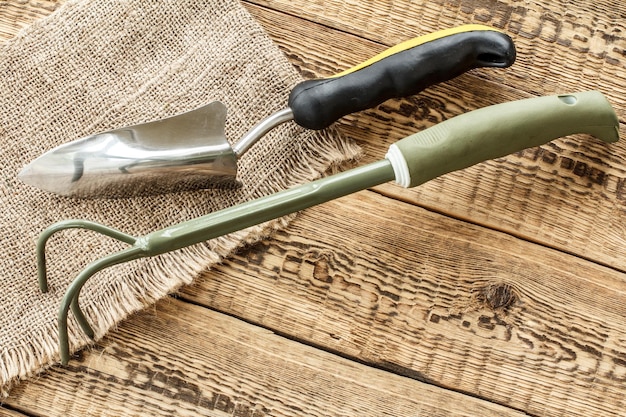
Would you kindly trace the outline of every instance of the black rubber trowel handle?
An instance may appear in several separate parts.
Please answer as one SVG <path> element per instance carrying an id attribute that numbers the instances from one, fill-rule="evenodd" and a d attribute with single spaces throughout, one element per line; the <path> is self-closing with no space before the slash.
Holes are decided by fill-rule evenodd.
<path id="1" fill-rule="evenodd" d="M 297 85 L 290 94 L 289 103 L 295 122 L 308 129 L 322 129 L 348 114 L 374 107 L 388 99 L 404 97 L 416 94 L 431 85 L 451 79 L 471 69 L 481 67 L 508 67 L 515 61 L 516 53 L 513 41 L 508 35 L 483 25 L 466 25 L 437 32 L 407 41 L 393 47 L 363 63 L 330 78 L 305 81 Z"/>

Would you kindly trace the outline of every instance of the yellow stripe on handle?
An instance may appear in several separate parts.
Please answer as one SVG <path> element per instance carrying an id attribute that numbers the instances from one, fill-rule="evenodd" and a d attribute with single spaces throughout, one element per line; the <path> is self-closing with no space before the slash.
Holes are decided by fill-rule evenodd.
<path id="1" fill-rule="evenodd" d="M 369 66 L 383 59 L 393 55 L 432 41 L 460 33 L 463 33 L 475 31 L 490 31 L 501 32 L 501 31 L 488 26 L 477 24 L 469 24 L 442 30 L 432 33 L 424 35 L 408 40 L 389 48 L 373 57 L 351 68 L 329 77 L 327 78 L 337 78 L 352 73 Z"/>

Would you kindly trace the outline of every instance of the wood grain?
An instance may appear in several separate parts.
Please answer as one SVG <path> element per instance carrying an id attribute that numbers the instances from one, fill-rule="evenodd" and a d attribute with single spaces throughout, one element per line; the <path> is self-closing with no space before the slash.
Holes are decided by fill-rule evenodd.
<path id="1" fill-rule="evenodd" d="M 8 403 L 17 408 L 48 416 L 89 415 L 116 416 L 122 415 L 239 416 L 382 416 L 464 416 L 471 415 L 520 417 L 525 414 L 460 394 L 439 389 L 417 381 L 365 366 L 276 335 L 271 332 L 191 304 L 171 299 L 160 302 L 153 310 L 139 314 L 91 351 L 72 362 L 68 369 L 54 369 L 45 377 L 25 388 L 17 388 Z"/>
<path id="2" fill-rule="evenodd" d="M 363 192 L 306 211 L 286 230 L 267 242 L 262 242 L 207 273 L 196 285 L 185 290 L 184 295 L 194 302 L 232 314 L 294 338 L 390 371 L 539 415 L 551 416 L 570 415 L 593 416 L 618 415 L 626 409 L 624 383 L 626 379 L 626 278 L 624 274 L 504 234 L 454 220 L 419 208 L 399 204 L 372 192 Z M 337 214 L 350 212 L 350 221 Z"/>
<path id="3" fill-rule="evenodd" d="M 470 221 L 626 271 L 626 185 L 626 146 L 623 142 L 626 88 L 626 59 L 621 38 L 615 35 L 605 49 L 621 51 L 621 61 L 606 60 L 591 69 L 586 61 L 571 62 L 564 68 L 547 65 L 529 66 L 523 62 L 530 56 L 577 56 L 581 53 L 574 42 L 548 42 L 537 36 L 530 46 L 526 37 L 530 20 L 526 19 L 523 27 L 512 33 L 518 46 L 518 62 L 508 70 L 479 70 L 432 88 L 416 97 L 388 102 L 376 109 L 342 121 L 343 132 L 358 141 L 367 152 L 366 162 L 384 157 L 389 144 L 407 135 L 464 112 L 496 103 L 558 92 L 598 89 L 608 96 L 622 121 L 622 142 L 608 146 L 586 135 L 577 135 L 553 141 L 549 144 L 441 177 L 415 189 L 404 189 L 391 184 L 376 188 L 386 195 L 461 219 Z M 335 28 L 361 34 L 364 27 L 376 21 L 371 17 L 381 14 L 379 2 L 364 2 L 354 9 L 355 16 L 346 14 L 341 2 L 331 2 L 324 11 L 321 26 L 312 22 L 295 25 L 279 24 L 281 14 L 250 7 L 251 12 L 262 22 L 275 40 L 307 77 L 327 76 L 355 64 L 384 49 L 382 45 L 339 32 Z M 389 31 L 398 30 L 398 25 L 391 25 L 382 31 L 386 45 L 461 22 L 437 14 L 428 25 L 421 23 L 416 14 L 435 13 L 428 6 L 397 2 L 407 7 L 405 17 L 416 30 L 410 34 Z M 298 8 L 298 14 L 313 19 L 317 9 L 314 2 L 262 2 L 272 7 Z M 602 20 L 607 18 L 580 12 L 583 19 Z M 546 88 L 548 82 L 558 84 L 558 88 Z M 504 27 L 515 26 L 510 19 Z M 626 5 L 617 8 L 626 14 Z"/>

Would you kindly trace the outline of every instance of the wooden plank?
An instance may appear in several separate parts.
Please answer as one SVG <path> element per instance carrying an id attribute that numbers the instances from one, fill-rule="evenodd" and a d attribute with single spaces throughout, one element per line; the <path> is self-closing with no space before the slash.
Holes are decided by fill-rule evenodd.
<path id="1" fill-rule="evenodd" d="M 467 393 L 538 416 L 578 415 L 583 416 L 620 415 L 626 408 L 626 275 L 501 233 L 467 224 L 366 191 L 305 211 L 286 231 L 278 233 L 272 240 L 258 244 L 220 265 L 183 293 L 194 302 L 234 315 L 322 348 L 423 381 Z"/>
<path id="2" fill-rule="evenodd" d="M 6 403 L 46 416 L 89 415 L 141 415 L 286 416 L 322 415 L 371 416 L 524 416 L 520 412 L 359 364 L 276 335 L 271 332 L 209 310 L 176 300 L 161 301 L 154 310 L 141 313 L 125 323 L 94 350 L 87 352 L 66 369 L 56 368 L 36 381 L 18 387 Z"/>
<path id="3" fill-rule="evenodd" d="M 607 92 L 622 105 L 626 102 L 623 93 L 626 75 L 622 70 L 626 43 L 626 21 L 622 18 L 626 12 L 626 4 L 610 0 L 592 1 L 520 2 L 509 0 L 478 1 L 474 0 L 438 0 L 426 2 L 400 2 L 352 1 L 314 2 L 303 0 L 251 0 L 256 4 L 295 15 L 346 32 L 387 45 L 391 45 L 422 33 L 446 27 L 472 22 L 489 25 L 503 29 L 513 36 L 521 53 L 516 66 L 519 70 L 508 71 L 503 78 L 504 83 L 532 94 L 551 92 L 560 92 L 569 85 L 591 89 L 603 85 L 615 86 L 619 91 L 610 88 Z"/>
<path id="4" fill-rule="evenodd" d="M 390 184 L 376 188 L 386 195 L 552 247 L 626 271 L 626 187 L 626 145 L 623 140 L 626 88 L 626 57 L 620 55 L 618 64 L 606 57 L 596 66 L 590 65 L 591 77 L 575 43 L 543 41 L 541 37 L 533 39 L 532 49 L 524 33 L 515 35 L 516 42 L 520 42 L 518 63 L 511 69 L 476 71 L 430 89 L 420 96 L 386 103 L 375 110 L 342 121 L 342 131 L 362 144 L 367 154 L 366 161 L 382 158 L 390 142 L 466 111 L 500 102 L 519 99 L 541 94 L 597 88 L 608 95 L 622 121 L 622 141 L 612 146 L 585 135 L 578 135 L 554 141 L 549 144 L 441 177 L 420 187 L 408 190 Z M 337 1 L 336 10 L 326 10 L 319 20 L 330 27 L 303 21 L 291 25 L 280 13 L 252 6 L 248 8 L 307 77 L 326 76 L 353 65 L 385 48 L 381 45 L 332 29 L 352 30 L 359 35 L 381 15 L 386 20 L 402 17 L 377 13 L 378 2 L 365 2 L 354 8 L 355 16 L 345 13 L 346 4 Z M 312 2 L 292 2 L 273 1 L 260 3 L 281 8 L 315 20 L 319 4 Z M 524 62 L 544 55 L 561 57 L 570 64 L 566 68 L 550 65 L 527 66 Z M 413 34 L 421 34 L 455 22 L 442 16 L 436 24 L 420 26 Z M 414 26 L 420 21 L 416 16 L 427 5 L 417 6 L 411 3 L 412 12 L 403 17 Z M 616 36 L 606 48 L 623 51 L 621 38 Z M 401 38 L 391 27 L 382 32 L 390 35 L 388 43 Z M 591 11 L 580 15 L 591 20 Z M 546 88 L 549 83 L 558 84 L 558 88 Z M 616 8 L 623 11 L 626 5 L 622 4 Z M 453 10 L 458 2 L 451 2 Z"/>

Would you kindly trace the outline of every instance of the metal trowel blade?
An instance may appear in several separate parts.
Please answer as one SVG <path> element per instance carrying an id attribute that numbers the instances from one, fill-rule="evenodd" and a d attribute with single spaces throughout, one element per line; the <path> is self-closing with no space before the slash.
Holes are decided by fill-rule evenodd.
<path id="1" fill-rule="evenodd" d="M 94 134 L 60 146 L 47 152 L 27 165 L 18 175 L 23 182 L 44 190 L 66 196 L 89 198 L 119 198 L 220 187 L 233 188 L 240 186 L 236 179 L 237 167 L 237 158 L 225 137 L 226 106 L 219 102 L 213 102 L 194 110 L 164 119 Z"/>

